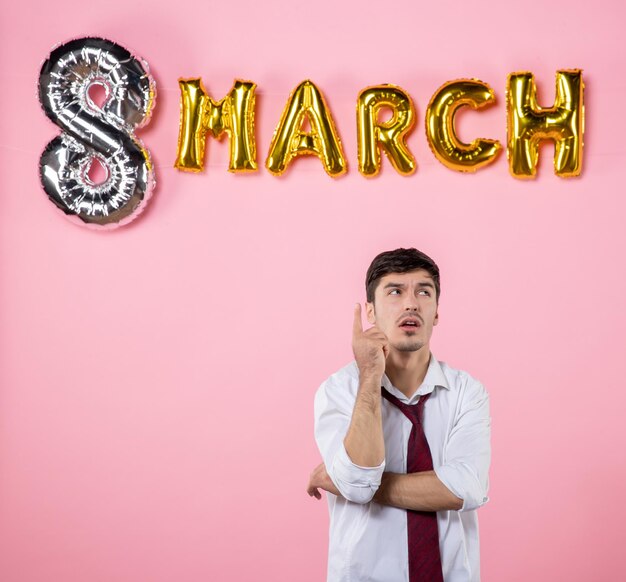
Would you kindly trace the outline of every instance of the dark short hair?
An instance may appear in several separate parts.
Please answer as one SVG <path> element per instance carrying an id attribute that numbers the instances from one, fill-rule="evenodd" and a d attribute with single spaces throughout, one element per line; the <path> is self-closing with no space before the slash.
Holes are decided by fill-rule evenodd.
<path id="1" fill-rule="evenodd" d="M 436 296 L 437 303 L 440 295 L 440 275 L 438 266 L 429 256 L 414 248 L 399 248 L 391 251 L 386 251 L 381 253 L 375 257 L 367 271 L 365 284 L 366 288 L 366 297 L 368 302 L 374 302 L 375 291 L 377 287 L 379 280 L 384 276 L 391 273 L 403 273 L 420 269 L 427 271 L 432 278 L 435 286 Z"/>

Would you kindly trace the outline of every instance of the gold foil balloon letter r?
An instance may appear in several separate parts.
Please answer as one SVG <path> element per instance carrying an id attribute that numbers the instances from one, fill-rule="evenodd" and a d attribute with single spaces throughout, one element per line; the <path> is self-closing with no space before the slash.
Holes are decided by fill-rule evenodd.
<path id="1" fill-rule="evenodd" d="M 372 177 L 378 174 L 381 164 L 380 147 L 385 152 L 396 171 L 403 175 L 408 175 L 414 172 L 416 168 L 415 159 L 406 145 L 406 137 L 413 127 L 415 122 L 415 110 L 410 96 L 400 88 L 389 84 L 365 88 L 359 95 L 357 101 L 357 131 L 359 170 L 364 176 Z M 392 110 L 392 117 L 386 121 L 380 121 L 379 116 L 382 108 L 388 108 Z"/>

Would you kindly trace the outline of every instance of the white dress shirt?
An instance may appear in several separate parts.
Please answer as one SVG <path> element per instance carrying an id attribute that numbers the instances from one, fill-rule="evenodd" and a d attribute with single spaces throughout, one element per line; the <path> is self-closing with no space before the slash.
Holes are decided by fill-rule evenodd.
<path id="1" fill-rule="evenodd" d="M 406 473 L 407 449 L 412 423 L 395 405 L 381 397 L 385 458 L 378 467 L 363 467 L 353 463 L 347 454 L 343 441 L 348 429 L 359 386 L 359 373 L 354 360 L 322 383 L 315 396 L 315 438 L 329 475 L 342 496 L 327 495 L 330 520 L 327 582 L 409 582 L 406 509 L 378 504 L 372 499 L 380 483 L 383 472 Z M 437 511 L 437 520 L 444 582 L 475 582 L 480 580 L 478 523 L 476 509 L 487 502 L 488 472 L 490 461 L 490 422 L 488 394 L 481 383 L 464 371 L 453 369 L 444 362 L 438 362 L 431 353 L 427 372 L 422 384 L 409 400 L 384 374 L 381 384 L 391 393 L 407 404 L 416 404 L 421 395 L 432 393 L 424 406 L 424 432 L 429 445 L 436 475 L 463 503 L 461 510 Z"/>

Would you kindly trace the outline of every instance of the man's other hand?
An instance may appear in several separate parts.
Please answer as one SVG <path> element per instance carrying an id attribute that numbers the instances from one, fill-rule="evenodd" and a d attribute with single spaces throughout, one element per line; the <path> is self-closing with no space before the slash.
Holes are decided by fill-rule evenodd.
<path id="1" fill-rule="evenodd" d="M 321 489 L 338 496 L 340 495 L 340 493 L 327 473 L 324 463 L 320 463 L 313 471 L 310 476 L 307 492 L 311 496 L 321 500 L 321 494 L 319 489 Z"/>

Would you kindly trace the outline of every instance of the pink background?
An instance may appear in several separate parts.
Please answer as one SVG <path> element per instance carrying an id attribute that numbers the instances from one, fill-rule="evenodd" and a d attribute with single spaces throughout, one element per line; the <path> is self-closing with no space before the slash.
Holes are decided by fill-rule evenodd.
<path id="1" fill-rule="evenodd" d="M 305 487 L 319 456 L 313 437 L 313 394 L 322 380 L 349 360 L 352 304 L 364 300 L 363 275 L 375 253 L 400 246 L 416 246 L 434 257 L 442 269 L 441 319 L 431 342 L 435 356 L 480 378 L 492 395 L 493 439 L 490 503 L 480 511 L 483 580 L 489 581 L 616 580 L 623 571 L 625 446 L 623 373 L 626 281 L 624 275 L 625 56 L 623 3 L 616 0 L 513 4 L 492 0 L 476 3 L 398 1 L 387 5 L 351 1 L 285 2 L 87 2 L 22 0 L 5 7 L 0 27 L 0 578 L 4 582 L 63 581 L 322 581 L 326 575 L 327 505 L 306 496 Z M 108 37 L 148 60 L 159 87 L 153 123 L 139 133 L 156 162 L 158 187 L 146 213 L 129 226 L 107 234 L 76 227 L 56 212 L 43 193 L 36 170 L 41 150 L 59 131 L 45 117 L 35 96 L 39 66 L 55 44 L 88 34 Z M 508 73 L 530 69 L 536 76 L 543 105 L 553 103 L 555 71 L 582 67 L 586 86 L 586 126 L 583 176 L 563 181 L 552 174 L 552 145 L 543 147 L 539 179 L 525 183 L 510 177 L 505 157 L 473 176 L 451 172 L 432 157 L 424 135 L 424 111 L 434 91 L 447 80 L 472 76 L 492 85 L 498 104 L 485 112 L 460 114 L 461 138 L 490 137 L 506 143 L 505 86 Z M 237 77 L 258 83 L 257 132 L 260 171 L 252 175 L 228 174 L 228 141 L 209 141 L 206 173 L 186 174 L 173 170 L 178 130 L 178 77 L 201 76 L 210 95 L 221 99 Z M 281 179 L 262 168 L 273 132 L 291 90 L 308 77 L 325 93 L 345 149 L 349 173 L 333 182 L 316 158 L 296 160 Z M 412 177 L 399 177 L 385 159 L 380 177 L 367 181 L 357 171 L 355 105 L 359 90 L 377 83 L 395 83 L 411 93 L 419 121 L 408 142 L 420 167 Z"/>

